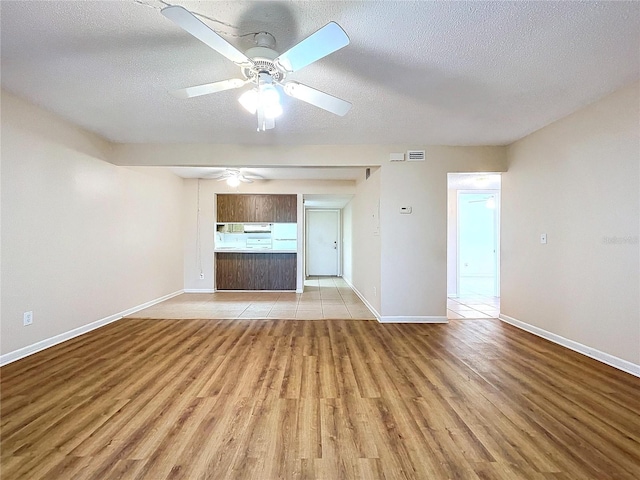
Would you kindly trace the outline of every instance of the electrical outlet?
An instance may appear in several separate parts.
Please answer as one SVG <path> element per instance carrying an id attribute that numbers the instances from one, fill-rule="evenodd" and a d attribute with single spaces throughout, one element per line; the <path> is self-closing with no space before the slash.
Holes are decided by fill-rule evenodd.
<path id="1" fill-rule="evenodd" d="M 373 287 L 373 292 L 374 296 L 377 296 L 377 288 L 375 287 Z"/>
<path id="2" fill-rule="evenodd" d="M 33 322 L 33 312 L 31 311 L 27 312 L 26 311 L 23 315 L 23 325 L 26 326 L 31 325 Z"/>
<path id="3" fill-rule="evenodd" d="M 201 280 L 205 279 L 205 277 L 204 273 L 200 273 L 200 278 Z"/>

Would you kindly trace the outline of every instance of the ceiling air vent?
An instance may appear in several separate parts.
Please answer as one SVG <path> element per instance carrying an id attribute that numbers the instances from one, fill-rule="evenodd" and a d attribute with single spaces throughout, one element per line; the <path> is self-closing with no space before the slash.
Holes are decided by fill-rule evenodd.
<path id="1" fill-rule="evenodd" d="M 410 161 L 425 161 L 425 150 L 408 150 L 407 153 L 407 160 Z"/>

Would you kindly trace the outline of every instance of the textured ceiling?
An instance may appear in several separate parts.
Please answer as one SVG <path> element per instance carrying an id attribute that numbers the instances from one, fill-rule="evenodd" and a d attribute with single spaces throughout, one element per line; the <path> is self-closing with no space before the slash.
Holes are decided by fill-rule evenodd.
<path id="1" fill-rule="evenodd" d="M 333 19 L 350 35 L 351 45 L 287 77 L 353 102 L 353 109 L 341 118 L 289 97 L 273 131 L 255 132 L 255 118 L 242 110 L 237 101 L 239 89 L 186 100 L 172 98 L 168 90 L 237 77 L 239 68 L 174 25 L 159 12 L 163 4 L 157 0 L 16 2 L 3 0 L 1 4 L 2 87 L 114 142 L 139 143 L 329 144 L 498 145 L 509 143 L 639 78 L 640 2 L 470 2 L 384 1 L 234 2 L 179 1 L 175 3 L 210 19 L 202 19 L 242 51 L 252 46 L 252 33 L 265 30 L 275 35 L 280 53 Z"/>

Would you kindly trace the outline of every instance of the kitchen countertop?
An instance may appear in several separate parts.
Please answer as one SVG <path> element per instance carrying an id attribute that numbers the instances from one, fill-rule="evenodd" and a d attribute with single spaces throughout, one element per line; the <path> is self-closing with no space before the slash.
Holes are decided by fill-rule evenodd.
<path id="1" fill-rule="evenodd" d="M 214 249 L 214 253 L 246 253 L 250 254 L 263 253 L 297 253 L 297 250 L 285 250 L 265 249 L 267 248 L 261 249 L 249 249 L 227 248 Z"/>

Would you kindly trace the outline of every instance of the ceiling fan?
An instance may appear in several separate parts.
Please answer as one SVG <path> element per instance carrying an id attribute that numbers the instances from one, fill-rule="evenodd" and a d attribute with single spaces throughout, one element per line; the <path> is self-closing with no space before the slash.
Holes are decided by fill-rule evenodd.
<path id="1" fill-rule="evenodd" d="M 161 10 L 162 14 L 178 26 L 233 62 L 240 67 L 243 78 L 236 78 L 185 88 L 172 92 L 177 98 L 189 98 L 242 87 L 251 83 L 252 88 L 244 92 L 239 98 L 239 102 L 251 113 L 257 115 L 258 131 L 264 131 L 275 127 L 275 118 L 281 114 L 280 95 L 277 86 L 287 95 L 293 97 L 340 116 L 344 116 L 351 107 L 351 103 L 295 81 L 284 81 L 287 75 L 300 69 L 340 49 L 349 44 L 349 38 L 341 27 L 335 22 L 329 23 L 282 54 L 274 50 L 275 38 L 267 32 L 256 33 L 254 38 L 256 45 L 243 53 L 237 49 L 182 6 L 170 6 Z"/>
<path id="2" fill-rule="evenodd" d="M 483 198 L 476 200 L 469 200 L 468 203 L 485 203 L 485 206 L 490 209 L 495 209 L 496 207 L 496 202 L 495 197 L 494 195 L 490 195 L 485 198 Z"/>
<path id="3" fill-rule="evenodd" d="M 260 180 L 264 178 L 258 175 L 252 174 L 244 173 L 239 169 L 226 168 L 223 172 L 216 175 L 208 177 L 219 181 L 226 181 L 229 186 L 233 187 L 237 187 L 241 183 L 253 183 L 254 180 Z"/>

